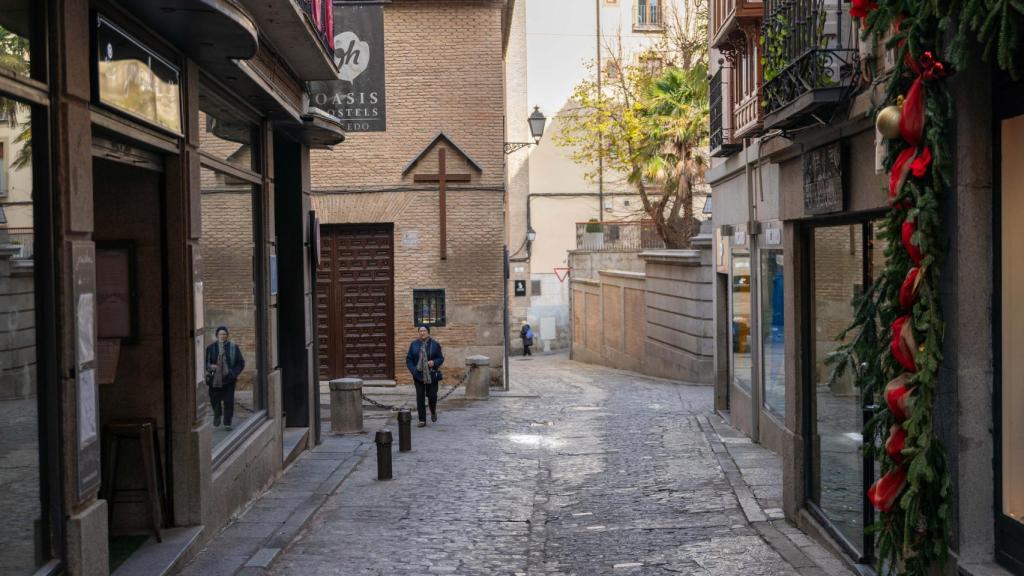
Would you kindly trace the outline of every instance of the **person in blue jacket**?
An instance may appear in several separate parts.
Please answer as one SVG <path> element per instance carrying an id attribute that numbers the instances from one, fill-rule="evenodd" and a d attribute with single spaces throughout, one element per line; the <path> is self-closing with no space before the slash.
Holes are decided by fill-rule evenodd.
<path id="1" fill-rule="evenodd" d="M 235 387 L 238 377 L 243 371 L 245 367 L 245 361 L 241 351 L 237 345 L 229 339 L 230 335 L 227 327 L 219 326 L 215 332 L 217 341 L 208 346 L 205 353 L 206 359 L 206 381 L 209 388 L 209 395 L 214 415 L 213 425 L 216 429 L 221 425 L 222 415 L 225 430 L 230 431 L 232 427 Z"/>
<path id="2" fill-rule="evenodd" d="M 443 378 L 440 368 L 444 361 L 441 344 L 431 337 L 429 326 L 423 325 L 418 328 L 418 338 L 411 343 L 406 359 L 407 367 L 413 377 L 415 385 L 418 419 L 418 427 L 426 426 L 426 402 L 428 399 L 432 422 L 437 422 L 436 406 L 439 381 Z"/>

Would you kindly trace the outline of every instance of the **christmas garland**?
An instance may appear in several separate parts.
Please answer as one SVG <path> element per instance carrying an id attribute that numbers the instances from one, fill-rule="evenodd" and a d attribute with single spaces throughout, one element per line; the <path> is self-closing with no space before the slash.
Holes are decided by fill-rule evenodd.
<path id="1" fill-rule="evenodd" d="M 940 197 L 951 187 L 953 167 L 950 127 L 954 113 L 953 102 L 943 82 L 954 69 L 966 66 L 971 46 L 980 44 L 985 60 L 995 53 L 997 65 L 1014 75 L 1019 28 L 1024 20 L 1024 0 L 853 0 L 851 14 L 863 21 L 865 37 L 891 35 L 888 47 L 897 51 L 896 68 L 887 85 L 887 105 L 878 112 L 875 125 L 890 143 L 885 165 L 889 173 L 890 210 L 884 221 L 881 237 L 887 241 L 885 271 L 857 301 L 854 321 L 839 339 L 855 336 L 831 355 L 835 378 L 852 369 L 867 403 L 880 405 L 864 429 L 865 452 L 879 462 L 881 474 L 867 495 L 881 517 L 869 530 L 876 537 L 879 573 L 923 576 L 946 560 L 949 534 L 951 484 L 945 450 L 935 433 L 934 416 L 938 371 L 942 358 L 944 324 L 940 304 L 939 279 L 946 243 L 940 212 Z"/>

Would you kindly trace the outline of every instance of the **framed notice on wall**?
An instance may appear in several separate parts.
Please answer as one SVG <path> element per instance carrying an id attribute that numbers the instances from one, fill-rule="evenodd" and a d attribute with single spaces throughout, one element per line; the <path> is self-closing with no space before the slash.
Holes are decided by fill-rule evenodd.
<path id="1" fill-rule="evenodd" d="M 96 251 L 96 265 L 98 316 L 98 337 L 102 339 L 117 339 L 132 340 L 137 336 L 135 311 L 137 303 L 135 292 L 134 263 L 134 246 L 127 242 L 117 244 L 98 244 Z"/>

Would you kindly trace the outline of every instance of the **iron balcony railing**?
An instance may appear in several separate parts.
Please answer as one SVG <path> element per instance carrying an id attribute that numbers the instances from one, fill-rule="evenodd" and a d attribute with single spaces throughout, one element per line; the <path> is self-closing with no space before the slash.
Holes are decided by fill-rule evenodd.
<path id="1" fill-rule="evenodd" d="M 765 16 L 762 24 L 764 81 L 762 95 L 766 128 L 783 127 L 796 123 L 819 111 L 824 106 L 834 104 L 849 96 L 850 88 L 856 85 L 859 66 L 856 33 L 844 4 L 839 0 L 768 0 L 765 4 Z"/>
<path id="2" fill-rule="evenodd" d="M 12 256 L 12 260 L 32 260 L 34 253 L 34 233 L 32 229 L 20 228 L 0 228 L 0 246 L 13 246 L 17 247 L 17 252 Z"/>
<path id="3" fill-rule="evenodd" d="M 720 68 L 712 78 L 710 85 L 710 148 L 712 156 L 728 156 L 735 152 L 738 147 L 734 144 L 732 134 L 732 126 L 726 122 L 728 113 L 725 95 L 726 86 L 722 84 L 724 68 Z"/>
<path id="4" fill-rule="evenodd" d="M 661 249 L 665 247 L 664 242 L 658 234 L 654 223 L 649 221 L 606 222 L 590 222 L 576 223 L 576 250 L 593 251 L 639 251 L 649 249 Z"/>
<path id="5" fill-rule="evenodd" d="M 659 30 L 663 28 L 661 4 L 662 0 L 635 0 L 636 4 L 634 29 L 644 29 Z"/>
<path id="6" fill-rule="evenodd" d="M 333 11 L 333 0 L 299 0 L 302 7 L 313 23 L 319 38 L 332 56 L 334 52 Z"/>

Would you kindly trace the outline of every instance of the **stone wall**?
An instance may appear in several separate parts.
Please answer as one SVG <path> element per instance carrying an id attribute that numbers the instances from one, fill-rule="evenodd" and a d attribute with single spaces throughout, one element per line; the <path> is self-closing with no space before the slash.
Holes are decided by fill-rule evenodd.
<path id="1" fill-rule="evenodd" d="M 573 325 L 572 358 L 578 360 L 698 384 L 712 384 L 714 379 L 713 356 L 712 280 L 713 272 L 710 249 L 694 250 L 665 250 L 646 252 L 640 255 L 645 271 L 598 270 L 595 278 L 573 278 L 572 283 L 572 319 Z"/>

